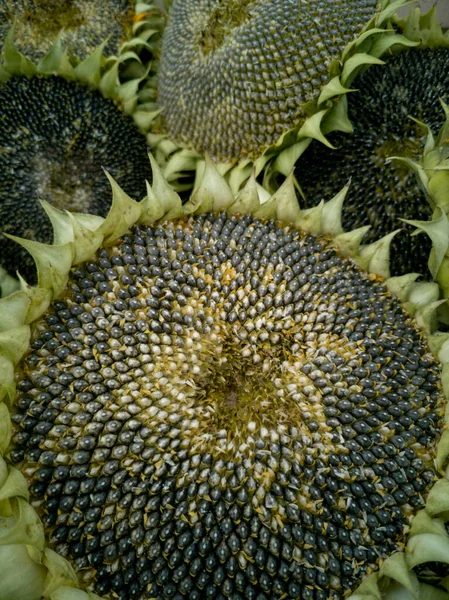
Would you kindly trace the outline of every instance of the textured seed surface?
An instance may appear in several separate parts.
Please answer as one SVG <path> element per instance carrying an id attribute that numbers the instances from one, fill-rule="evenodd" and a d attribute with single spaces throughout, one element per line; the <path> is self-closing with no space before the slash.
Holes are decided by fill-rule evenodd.
<path id="1" fill-rule="evenodd" d="M 13 462 L 19 462 L 29 482 L 33 502 L 43 519 L 51 546 L 72 561 L 84 586 L 108 598 L 125 600 L 149 598 L 270 600 L 278 599 L 341 600 L 385 557 L 401 548 L 411 516 L 423 505 L 423 495 L 434 479 L 433 456 L 444 404 L 439 382 L 439 366 L 426 347 L 421 333 L 377 277 L 362 273 L 349 259 L 341 259 L 328 243 L 275 224 L 222 215 L 207 215 L 152 228 L 135 228 L 119 246 L 101 250 L 95 260 L 73 271 L 67 292 L 34 327 L 31 348 L 18 373 Z"/>
<path id="2" fill-rule="evenodd" d="M 333 58 L 338 59 L 346 45 L 360 33 L 363 27 L 376 12 L 378 0 L 313 0 L 307 3 L 288 0 L 174 0 L 164 36 L 158 83 L 158 103 L 163 108 L 164 126 L 171 137 L 201 152 L 207 151 L 219 162 L 259 156 L 268 147 L 278 141 L 279 137 L 306 119 L 303 104 L 318 97 L 320 90 L 328 80 L 328 68 Z"/>
<path id="3" fill-rule="evenodd" d="M 427 220 L 431 217 L 432 211 L 423 193 L 416 184 L 415 176 L 398 163 L 384 163 L 389 156 L 404 156 L 418 161 L 423 152 L 426 132 L 409 117 L 426 122 L 436 136 L 445 119 L 439 98 L 449 103 L 449 49 L 421 50 L 412 50 L 387 58 L 385 66 L 373 66 L 365 73 L 356 79 L 353 86 L 359 90 L 349 97 L 349 117 L 354 127 L 353 135 L 332 134 L 327 137 L 338 150 L 330 150 L 320 143 L 313 143 L 297 163 L 295 174 L 306 196 L 305 206 L 313 206 L 317 199 L 333 197 L 351 178 L 351 185 L 343 209 L 344 228 L 351 229 L 369 224 L 371 228 L 365 238 L 366 242 L 374 241 L 398 228 L 409 229 L 397 235 L 392 244 L 391 259 L 392 273 L 396 275 L 412 272 L 427 273 L 427 264 L 431 243 L 426 235 L 410 236 L 411 227 L 405 225 L 399 218 Z"/>
<path id="4" fill-rule="evenodd" d="M 129 0 L 0 0 L 0 51 L 7 34 L 14 24 L 15 30 L 15 42 L 21 52 L 32 59 L 41 59 L 49 50 L 56 36 L 64 29 L 63 40 L 68 52 L 80 59 L 84 59 L 109 37 L 104 50 L 106 55 L 117 54 L 120 44 L 126 40 L 127 33 L 132 29 L 133 3 Z"/>
<path id="5" fill-rule="evenodd" d="M 103 171 L 107 170 L 127 193 L 138 200 L 146 194 L 145 180 L 151 177 L 145 137 L 138 131 L 131 117 L 124 114 L 112 101 L 104 99 L 100 93 L 59 77 L 39 78 L 14 77 L 0 87 L 0 232 L 52 243 L 52 227 L 39 202 L 41 198 L 60 209 L 106 216 L 111 200 L 110 185 Z M 34 264 L 28 253 L 14 242 L 0 236 L 0 262 L 13 276 L 17 270 L 31 282 L 36 278 Z"/>

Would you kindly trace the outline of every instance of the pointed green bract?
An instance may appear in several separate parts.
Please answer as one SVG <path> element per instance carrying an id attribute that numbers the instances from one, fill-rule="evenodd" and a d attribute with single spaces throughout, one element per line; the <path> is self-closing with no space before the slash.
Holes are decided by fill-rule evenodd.
<path id="1" fill-rule="evenodd" d="M 429 269 L 433 277 L 440 283 L 444 297 L 449 295 L 448 251 L 449 245 L 449 224 L 447 218 L 447 214 L 449 210 L 449 107 L 441 100 L 442 106 L 446 119 L 436 138 L 426 123 L 419 123 L 427 130 L 427 136 L 421 160 L 417 162 L 399 156 L 389 159 L 399 161 L 415 173 L 418 183 L 424 191 L 434 211 L 433 219 L 428 222 L 406 221 L 418 228 L 416 232 L 422 231 L 431 238 L 433 246 L 429 259 Z M 449 31 L 444 31 L 438 21 L 435 7 L 423 16 L 418 8 L 414 8 L 405 19 L 395 19 L 396 24 L 401 28 L 405 36 L 416 43 L 418 48 L 449 48 Z"/>
<path id="2" fill-rule="evenodd" d="M 190 203 L 193 212 L 200 214 L 198 211 L 205 212 L 211 212 L 224 210 L 233 203 L 234 197 L 229 187 L 222 184 L 223 180 L 221 176 L 210 159 L 206 154 L 205 169 L 202 184 L 193 194 L 191 198 Z"/>
<path id="3" fill-rule="evenodd" d="M 127 40 L 122 44 L 117 59 L 120 65 L 122 77 L 128 79 L 142 76 L 148 67 L 141 60 L 140 55 L 145 53 L 149 55 L 150 65 L 150 77 L 154 76 L 156 69 L 156 64 L 160 49 L 161 33 L 165 25 L 167 13 L 170 2 L 167 0 L 140 2 L 136 0 L 134 8 L 132 31 Z"/>
<path id="4" fill-rule="evenodd" d="M 45 581 L 47 574 L 46 568 L 32 559 L 25 544 L 18 544 L 13 546 L 0 546 L 0 568 L 1 584 L 0 597 L 5 598 L 11 598 L 18 597 L 22 600 L 34 600 L 42 594 L 45 586 Z"/>
<path id="5" fill-rule="evenodd" d="M 125 83 L 121 82 L 117 71 L 116 63 L 112 61 L 113 67 L 105 68 L 105 58 L 103 54 L 105 42 L 100 45 L 96 50 L 82 61 L 73 66 L 61 41 L 61 34 L 57 36 L 49 51 L 40 61 L 37 65 L 20 53 L 14 42 L 14 29 L 11 29 L 6 37 L 1 71 L 5 73 L 5 79 L 15 76 L 23 76 L 30 77 L 38 73 L 45 76 L 58 75 L 68 80 L 79 81 L 92 88 L 99 88 L 104 96 L 123 104 L 130 101 L 136 103 L 137 87 L 145 73 L 141 73 L 141 78 Z M 137 111 L 133 110 L 129 113 L 139 112 L 139 117 L 142 121 L 145 110 Z M 149 130 L 142 128 L 145 133 Z"/>
<path id="6" fill-rule="evenodd" d="M 162 33 L 166 23 L 167 15 L 171 0 L 148 0 L 148 2 L 133 1 L 133 12 L 132 27 L 127 39 L 121 46 L 117 55 L 108 57 L 106 65 L 108 72 L 103 78 L 106 82 L 107 77 L 114 86 L 117 79 L 120 83 L 120 95 L 125 100 L 124 107 L 127 114 L 131 114 L 138 127 L 148 133 L 160 111 L 154 105 L 154 82 L 157 72 L 159 61 Z"/>
<path id="7" fill-rule="evenodd" d="M 419 7 L 414 7 L 406 17 L 400 19 L 396 14 L 394 20 L 394 24 L 399 27 L 406 38 L 416 43 L 418 48 L 421 47 L 430 48 L 449 47 L 449 31 L 444 31 L 439 22 L 436 13 L 436 8 L 434 7 L 428 12 L 423 15 Z"/>
<path id="8" fill-rule="evenodd" d="M 253 173 L 242 190 L 240 191 L 235 200 L 228 210 L 229 214 L 254 214 L 260 204 L 259 195 L 255 175 Z"/>

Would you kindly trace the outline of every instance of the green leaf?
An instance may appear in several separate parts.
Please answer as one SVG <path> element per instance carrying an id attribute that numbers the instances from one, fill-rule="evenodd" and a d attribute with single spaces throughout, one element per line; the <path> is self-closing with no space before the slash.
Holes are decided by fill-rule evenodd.
<path id="1" fill-rule="evenodd" d="M 108 41 L 107 38 L 95 51 L 80 63 L 76 67 L 74 71 L 76 77 L 80 80 L 88 84 L 92 84 L 96 87 L 98 87 L 101 79 L 101 68 L 103 56 L 102 55 L 104 48 Z"/>
<path id="2" fill-rule="evenodd" d="M 6 480 L 1 484 L 0 491 L 0 501 L 9 500 L 15 497 L 19 497 L 25 500 L 29 500 L 29 493 L 26 481 L 22 473 L 13 467 L 8 467 L 8 475 Z M 4 461 L 0 456 L 0 462 Z"/>
<path id="3" fill-rule="evenodd" d="M 203 175 L 198 187 L 192 195 L 187 205 L 194 207 L 195 214 L 200 214 L 205 212 L 226 210 L 233 203 L 235 198 L 228 184 L 219 172 L 207 153 L 205 159 L 205 167 Z"/>
<path id="4" fill-rule="evenodd" d="M 348 232 L 343 233 L 335 237 L 333 241 L 343 256 L 356 257 L 360 247 L 363 238 L 370 228 L 369 224 L 368 226 L 364 226 Z"/>
<path id="5" fill-rule="evenodd" d="M 15 544 L 26 544 L 40 549 L 44 549 L 45 539 L 43 527 L 36 512 L 27 501 L 20 498 L 13 498 L 10 502 L 12 509 L 12 516 L 0 516 L 0 546 Z"/>
<path id="6" fill-rule="evenodd" d="M 366 269 L 387 279 L 390 277 L 390 247 L 392 239 L 400 230 L 395 230 L 369 245 L 363 246 L 359 253 L 360 258 L 366 261 Z"/>
<path id="7" fill-rule="evenodd" d="M 15 393 L 14 365 L 10 358 L 0 355 L 0 402 L 9 400 L 12 403 L 14 399 Z"/>
<path id="8" fill-rule="evenodd" d="M 449 480 L 444 477 L 436 482 L 430 491 L 427 498 L 426 505 L 426 511 L 432 516 L 438 516 L 442 513 L 449 513 Z"/>
<path id="9" fill-rule="evenodd" d="M 400 552 L 397 552 L 388 557 L 382 565 L 380 569 L 380 577 L 386 577 L 396 582 L 397 582 L 412 594 L 412 597 L 418 597 L 418 581 L 415 575 L 408 570 L 404 553 Z"/>
<path id="10" fill-rule="evenodd" d="M 415 536 L 410 539 L 407 548 L 406 558 L 409 569 L 413 568 L 420 564 L 427 562 L 431 562 L 435 561 L 445 563 L 449 563 L 449 537 L 435 534 L 428 533 Z"/>
<path id="11" fill-rule="evenodd" d="M 321 233 L 334 237 L 343 233 L 343 229 L 341 221 L 343 204 L 350 186 L 350 182 L 345 186 L 329 201 L 324 204 L 322 217 Z"/>
<path id="12" fill-rule="evenodd" d="M 68 243 L 55 246 L 16 237 L 6 234 L 4 235 L 15 241 L 25 248 L 31 255 L 35 261 L 38 277 L 39 287 L 48 289 L 53 291 L 54 295 L 58 295 L 65 287 L 68 273 L 72 265 L 73 251 L 72 244 Z"/>
<path id="13" fill-rule="evenodd" d="M 9 329 L 19 327 L 25 322 L 27 312 L 29 307 L 30 301 L 27 295 L 22 290 L 0 300 L 0 332 L 8 331 Z"/>
<path id="14" fill-rule="evenodd" d="M 13 41 L 14 33 L 14 27 L 8 33 L 5 39 L 3 47 L 3 68 L 12 75 L 22 75 L 30 77 L 36 73 L 36 67 L 29 59 L 19 52 Z"/>
<path id="15" fill-rule="evenodd" d="M 319 96 L 318 101 L 318 105 L 320 105 L 328 100 L 337 96 L 343 95 L 349 92 L 355 91 L 342 85 L 339 77 L 335 76 L 324 86 Z"/>
<path id="16" fill-rule="evenodd" d="M 18 327 L 12 328 L 6 331 L 0 332 L 0 350 L 3 356 L 9 357 L 15 366 L 19 362 L 28 349 L 30 340 L 30 327 L 24 324 Z"/>
<path id="17" fill-rule="evenodd" d="M 285 176 L 293 169 L 298 159 L 308 147 L 313 139 L 309 138 L 303 138 L 298 142 L 282 150 L 276 158 L 273 165 L 274 170 Z"/>
<path id="18" fill-rule="evenodd" d="M 255 174 L 253 173 L 244 187 L 240 192 L 231 206 L 226 210 L 230 214 L 254 214 L 259 206 L 260 204 Z"/>
<path id="19" fill-rule="evenodd" d="M 328 147 L 334 149 L 332 145 L 326 138 L 322 132 L 321 127 L 323 119 L 327 114 L 328 110 L 327 109 L 318 112 L 312 116 L 307 118 L 303 125 L 301 127 L 297 135 L 298 141 L 304 138 L 311 138 L 316 139 Z"/>
<path id="20" fill-rule="evenodd" d="M 137 222 L 141 214 L 142 209 L 140 203 L 135 201 L 127 195 L 107 171 L 104 171 L 111 185 L 113 200 L 108 214 L 100 228 L 96 231 L 97 235 L 103 235 L 105 244 L 111 244 L 126 233 L 132 225 Z"/>
<path id="21" fill-rule="evenodd" d="M 151 165 L 153 178 L 151 188 L 158 201 L 163 207 L 165 216 L 171 215 L 181 215 L 182 211 L 182 204 L 181 199 L 179 196 L 168 183 L 156 160 L 154 158 L 150 152 L 149 157 Z"/>
<path id="22" fill-rule="evenodd" d="M 66 586 L 73 589 L 73 587 L 78 587 L 78 581 L 76 573 L 70 563 L 64 558 L 48 548 L 44 549 L 43 564 L 48 570 L 48 574 L 45 583 L 44 595 L 49 596 L 54 593 L 62 586 Z M 76 596 L 72 596 L 73 600 L 75 600 Z M 65 597 L 70 598 L 70 596 Z"/>
<path id="23" fill-rule="evenodd" d="M 9 411 L 5 403 L 0 402 L 0 455 L 4 455 L 9 446 L 12 432 L 12 428 Z"/>

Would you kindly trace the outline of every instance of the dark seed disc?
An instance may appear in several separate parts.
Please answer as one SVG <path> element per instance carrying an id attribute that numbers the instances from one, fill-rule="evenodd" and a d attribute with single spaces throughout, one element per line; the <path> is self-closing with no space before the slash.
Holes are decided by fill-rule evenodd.
<path id="1" fill-rule="evenodd" d="M 328 139 L 337 149 L 332 151 L 319 143 L 313 143 L 297 162 L 295 174 L 305 194 L 304 206 L 310 207 L 334 195 L 351 179 L 351 185 L 343 207 L 343 224 L 346 230 L 368 225 L 372 227 L 363 240 L 369 243 L 397 229 L 404 229 L 393 240 L 391 250 L 391 267 L 393 276 L 411 272 L 428 273 L 427 263 L 431 246 L 430 239 L 424 234 L 411 237 L 412 228 L 399 219 L 429 220 L 432 210 L 410 171 L 398 163 L 386 163 L 385 159 L 391 156 L 404 156 L 416 161 L 422 156 L 426 132 L 409 117 L 415 118 L 429 126 L 435 135 L 445 120 L 440 100 L 449 101 L 449 48 L 433 50 L 410 50 L 385 59 L 386 65 L 370 67 L 368 71 L 356 79 L 353 86 L 358 90 L 349 96 L 349 117 L 355 129 L 352 135 L 338 133 L 330 134 Z"/>
<path id="2" fill-rule="evenodd" d="M 43 199 L 60 209 L 106 216 L 111 202 L 111 187 L 102 169 L 107 170 L 131 197 L 139 200 L 146 194 L 145 179 L 151 177 L 145 136 L 140 133 L 131 118 L 125 114 L 111 101 L 104 98 L 99 92 L 59 77 L 14 77 L 0 86 L 0 232 L 48 243 L 53 242 L 51 224 L 38 199 Z M 17 270 L 32 284 L 35 280 L 35 265 L 29 254 L 14 242 L 0 236 L 0 263 L 14 276 Z"/>
<path id="3" fill-rule="evenodd" d="M 14 415 L 14 449 L 10 455 L 28 479 L 34 505 L 43 518 L 50 546 L 73 562 L 83 586 L 109 598 L 275 598 L 282 597 L 341 600 L 383 559 L 402 547 L 411 518 L 423 504 L 423 495 L 435 478 L 433 458 L 446 404 L 440 385 L 440 367 L 427 348 L 421 331 L 378 277 L 362 272 L 350 259 L 342 259 L 328 242 L 271 222 L 223 214 L 208 214 L 151 228 L 135 227 L 118 246 L 100 250 L 94 260 L 73 270 L 66 293 L 34 327 L 30 351 L 20 367 Z"/>

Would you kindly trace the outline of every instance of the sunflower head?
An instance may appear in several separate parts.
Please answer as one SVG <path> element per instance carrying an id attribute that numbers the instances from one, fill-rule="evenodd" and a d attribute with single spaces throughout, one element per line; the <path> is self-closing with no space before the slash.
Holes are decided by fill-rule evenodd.
<path id="1" fill-rule="evenodd" d="M 205 150 L 217 161 L 226 165 L 234 190 L 249 177 L 253 162 L 258 172 L 268 163 L 275 171 L 286 174 L 313 137 L 327 144 L 325 134 L 335 129 L 346 131 L 351 128 L 346 118 L 345 96 L 355 75 L 372 63 L 380 62 L 379 58 L 393 43 L 411 43 L 387 29 L 389 18 L 400 3 L 380 3 L 375 0 L 362 0 L 351 4 L 351 11 L 344 1 L 300 3 L 266 2 L 259 0 L 252 2 L 173 2 L 163 36 L 162 52 L 154 89 L 161 114 L 152 139 L 158 158 L 170 180 L 177 180 L 182 170 L 191 171 Z"/>
<path id="2" fill-rule="evenodd" d="M 118 61 L 109 69 L 104 68 L 103 45 L 75 67 L 63 48 L 60 35 L 56 40 L 49 53 L 36 65 L 17 50 L 10 32 L 5 43 L 3 61 L 0 67 L 0 86 L 1 108 L 0 142 L 2 149 L 2 180 L 0 202 L 1 240 L 0 266 L 13 278 L 18 270 L 30 282 L 35 281 L 36 274 L 34 264 L 26 252 L 18 251 L 15 244 L 4 236 L 21 236 L 47 243 L 52 241 L 52 227 L 49 219 L 39 200 L 44 201 L 62 210 L 72 210 L 106 216 L 110 205 L 109 185 L 102 169 L 108 169 L 131 195 L 140 199 L 145 193 L 145 178 L 151 177 L 147 156 L 147 144 L 145 135 L 151 116 L 136 109 L 136 93 L 140 81 L 133 80 L 122 85 L 118 83 Z M 4 295 L 10 287 L 5 280 L 2 284 Z"/>
<path id="3" fill-rule="evenodd" d="M 100 3 L 89 0 L 61 0 L 57 2 L 50 0 L 0 0 L 0 36 L 3 41 L 13 24 L 16 32 L 16 42 L 21 51 L 28 57 L 34 60 L 40 60 L 49 50 L 53 40 L 60 31 L 64 30 L 63 36 L 64 42 L 72 56 L 78 60 L 85 60 L 106 38 L 105 53 L 109 55 L 117 54 L 121 45 L 131 34 L 134 12 L 134 2 L 130 0 L 107 0 Z"/>
<path id="4" fill-rule="evenodd" d="M 48 209 L 54 227 L 55 245 L 25 243 L 36 261 L 40 285 L 23 289 L 0 301 L 1 397 L 12 409 L 12 434 L 6 404 L 0 404 L 3 482 L 0 513 L 6 533 L 0 542 L 22 567 L 21 582 L 31 599 L 57 591 L 64 600 L 70 585 L 111 597 L 220 593 L 225 597 L 273 593 L 299 598 L 312 589 L 315 599 L 345 598 L 372 571 L 359 593 L 365 600 L 386 576 L 418 590 L 421 586 L 408 568 L 414 564 L 396 551 L 403 548 L 411 518 L 423 504 L 421 495 L 433 483 L 438 427 L 443 421 L 446 371 L 435 355 L 444 360 L 447 335 L 427 336 L 432 326 L 436 284 L 416 283 L 414 275 L 388 279 L 389 238 L 360 248 L 363 231 L 342 232 L 341 209 L 346 191 L 310 210 L 300 210 L 291 176 L 273 197 L 262 203 L 253 177 L 236 199 L 209 159 L 202 185 L 184 206 L 152 161 L 153 181 L 143 202 L 134 202 L 112 179 L 113 202 L 106 220 Z M 413 544 L 418 554 L 434 524 L 429 513 L 422 513 Z M 447 440 L 443 435 L 438 456 L 438 468 L 445 466 Z"/>
<path id="5" fill-rule="evenodd" d="M 427 128 L 435 135 L 443 124 L 444 116 L 439 100 L 449 101 L 449 50 L 448 39 L 435 19 L 434 11 L 422 16 L 416 8 L 405 21 L 399 21 L 395 24 L 416 46 L 408 48 L 395 47 L 390 55 L 385 57 L 383 65 L 375 65 L 355 78 L 353 85 L 358 90 L 349 97 L 348 116 L 353 128 L 351 135 L 333 131 L 328 137 L 333 149 L 313 141 L 308 150 L 296 162 L 295 173 L 306 206 L 313 206 L 317 199 L 335 193 L 351 177 L 351 188 L 344 207 L 343 222 L 348 229 L 369 224 L 371 227 L 364 241 L 374 241 L 394 229 L 403 228 L 392 243 L 392 273 L 398 275 L 412 270 L 428 275 L 427 258 L 432 245 L 426 235 L 415 236 L 408 220 L 424 221 L 431 217 L 432 211 L 409 169 L 402 163 L 388 161 L 389 157 L 400 155 L 412 161 L 418 160 L 424 148 Z"/>

